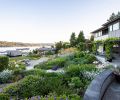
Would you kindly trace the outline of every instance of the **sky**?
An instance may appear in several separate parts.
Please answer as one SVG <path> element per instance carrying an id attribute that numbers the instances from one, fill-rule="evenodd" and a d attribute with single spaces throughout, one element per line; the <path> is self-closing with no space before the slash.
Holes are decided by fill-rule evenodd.
<path id="1" fill-rule="evenodd" d="M 88 38 L 90 37 L 90 32 L 93 31 L 98 28 L 101 27 L 102 24 L 106 22 L 106 21 L 113 12 L 117 13 L 120 9 L 120 0 L 0 0 L 0 41 L 12 41 L 16 42 L 35 43 L 52 43 L 60 41 L 69 41 L 71 33 L 74 32 L 76 33 L 76 37 L 82 29 L 84 32 L 85 37 Z"/>

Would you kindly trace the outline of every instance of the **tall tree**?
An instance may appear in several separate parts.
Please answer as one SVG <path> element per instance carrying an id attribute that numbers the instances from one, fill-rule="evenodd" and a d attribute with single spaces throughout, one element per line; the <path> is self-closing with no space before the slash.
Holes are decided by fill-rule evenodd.
<path id="1" fill-rule="evenodd" d="M 70 40 L 70 44 L 72 47 L 76 46 L 76 37 L 74 31 L 71 35 Z"/>
<path id="2" fill-rule="evenodd" d="M 61 40 L 59 43 L 58 41 L 55 45 L 56 49 L 56 53 L 58 53 L 59 50 L 62 49 L 63 45 L 63 42 Z"/>
<path id="3" fill-rule="evenodd" d="M 93 45 L 94 37 L 92 34 L 88 43 L 87 41 L 87 51 L 88 49 L 91 53 L 92 51 Z"/>
<path id="4" fill-rule="evenodd" d="M 110 21 L 116 18 L 116 17 L 115 13 L 112 13 L 108 20 L 109 21 Z"/>
<path id="5" fill-rule="evenodd" d="M 92 35 L 91 34 L 90 41 L 94 41 L 94 36 Z"/>
<path id="6" fill-rule="evenodd" d="M 120 17 L 120 12 L 118 11 L 117 17 Z"/>
<path id="7" fill-rule="evenodd" d="M 85 39 L 83 31 L 80 31 L 80 32 L 77 39 L 77 44 L 78 44 L 82 42 L 82 43 L 85 42 Z"/>

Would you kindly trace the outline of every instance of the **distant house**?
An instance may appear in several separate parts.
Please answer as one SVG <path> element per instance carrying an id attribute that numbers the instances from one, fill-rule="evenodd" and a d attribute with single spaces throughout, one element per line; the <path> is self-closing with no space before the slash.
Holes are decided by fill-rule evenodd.
<path id="1" fill-rule="evenodd" d="M 13 57 L 22 56 L 22 52 L 17 50 L 8 50 L 7 52 L 7 56 Z"/>

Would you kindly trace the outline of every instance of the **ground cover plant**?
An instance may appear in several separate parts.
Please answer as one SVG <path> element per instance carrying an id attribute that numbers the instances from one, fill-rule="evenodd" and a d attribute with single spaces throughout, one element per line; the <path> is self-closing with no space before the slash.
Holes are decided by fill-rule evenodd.
<path id="1" fill-rule="evenodd" d="M 60 68 L 64 67 L 64 66 L 66 62 L 66 57 L 62 57 L 60 58 L 56 58 L 43 63 L 35 66 L 35 68 L 36 68 L 40 69 L 38 68 L 43 69 L 47 69 L 45 70 L 50 69 L 54 68 L 52 69 L 57 68 L 55 69 Z"/>

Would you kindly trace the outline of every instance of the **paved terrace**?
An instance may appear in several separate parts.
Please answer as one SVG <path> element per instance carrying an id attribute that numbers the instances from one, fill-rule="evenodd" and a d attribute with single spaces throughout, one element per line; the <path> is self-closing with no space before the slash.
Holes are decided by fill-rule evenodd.
<path id="1" fill-rule="evenodd" d="M 105 57 L 103 56 L 101 56 L 97 55 L 96 57 L 98 60 L 99 61 L 105 66 L 110 65 L 117 66 L 115 65 L 120 66 L 120 58 L 115 59 L 111 62 L 106 61 Z"/>
<path id="2" fill-rule="evenodd" d="M 94 79 L 91 83 L 86 91 L 84 96 L 84 100 L 120 100 L 120 83 L 117 82 L 115 76 L 112 72 L 113 71 L 107 70 L 103 72 Z"/>

